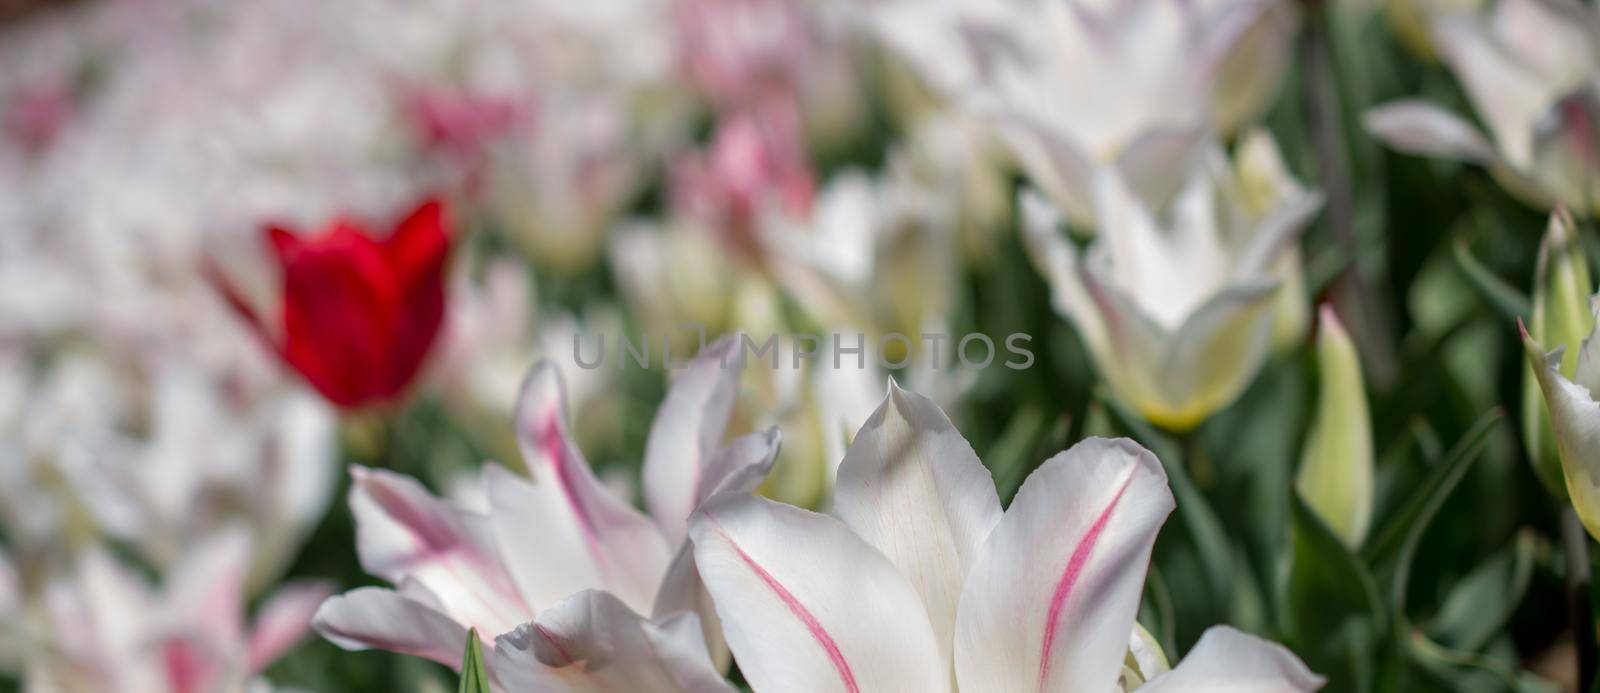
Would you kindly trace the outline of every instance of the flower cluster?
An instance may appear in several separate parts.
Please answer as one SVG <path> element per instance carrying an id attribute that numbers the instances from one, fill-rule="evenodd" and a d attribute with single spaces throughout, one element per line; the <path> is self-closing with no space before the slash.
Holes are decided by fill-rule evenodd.
<path id="1" fill-rule="evenodd" d="M 475 691 L 1206 691 L 1593 690 L 1600 675 L 1591 542 L 1600 537 L 1600 241 L 1600 14 L 1578 0 L 853 0 L 165 0 L 0 0 L 0 691 L 470 690 Z"/>

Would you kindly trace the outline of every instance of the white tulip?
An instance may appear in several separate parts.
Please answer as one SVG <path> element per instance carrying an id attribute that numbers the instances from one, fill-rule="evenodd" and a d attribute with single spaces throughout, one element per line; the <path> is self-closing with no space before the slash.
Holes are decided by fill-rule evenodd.
<path id="1" fill-rule="evenodd" d="M 1024 237 L 1032 260 L 1050 284 L 1055 309 L 1075 324 L 1101 374 L 1114 392 L 1151 421 L 1173 430 L 1187 430 L 1232 401 L 1250 384 L 1269 351 L 1273 320 L 1272 300 L 1282 281 L 1275 270 L 1321 204 L 1320 194 L 1296 188 L 1264 211 L 1250 209 L 1216 153 L 1210 165 L 1197 172 L 1173 201 L 1165 228 L 1113 170 L 1101 170 L 1096 185 L 1099 232 L 1086 251 L 1080 251 L 1062 234 L 1057 210 L 1037 194 L 1025 191 L 1020 200 Z"/>
<path id="2" fill-rule="evenodd" d="M 1091 226 L 1093 171 L 1102 166 L 1115 166 L 1143 200 L 1161 204 L 1182 185 L 1184 173 L 1201 154 L 1209 132 L 1231 133 L 1258 115 L 1276 94 L 1298 19 L 1292 3 L 1275 0 L 1219 0 L 1197 3 L 1157 0 L 1111 3 L 1088 0 L 944 0 L 932 3 L 909 0 L 885 0 L 864 5 L 863 22 L 916 68 L 935 90 L 984 116 L 1035 185 L 1047 194 L 1074 225 Z"/>
<path id="3" fill-rule="evenodd" d="M 1444 13 L 1430 24 L 1435 44 L 1466 93 L 1475 113 L 1488 129 L 1487 137 L 1463 117 L 1423 100 L 1405 99 L 1378 107 L 1366 115 L 1366 128 L 1398 150 L 1415 154 L 1466 161 L 1486 167 L 1509 191 L 1542 208 L 1560 204 L 1578 213 L 1593 214 L 1600 205 L 1600 143 L 1595 139 L 1600 100 L 1595 81 L 1600 78 L 1600 19 L 1590 7 L 1568 0 L 1501 0 L 1486 12 Z"/>
<path id="4" fill-rule="evenodd" d="M 724 495 L 707 502 L 689 523 L 695 557 L 742 673 L 760 693 L 842 691 L 1057 691 L 1316 690 L 1324 683 L 1286 649 L 1225 627 L 1210 629 L 1180 665 L 1166 672 L 1164 657 L 1134 625 L 1155 534 L 1174 505 L 1162 467 L 1151 454 L 1128 440 L 1089 439 L 1045 462 L 1023 485 L 1004 513 L 989 474 L 943 412 L 929 400 L 892 387 L 887 398 L 856 438 L 840 470 L 833 518 L 756 497 Z M 1128 676 L 1130 658 L 1140 671 Z"/>
<path id="5" fill-rule="evenodd" d="M 348 649 L 386 648 L 458 666 L 468 628 L 484 635 L 490 670 L 505 689 L 559 675 L 580 677 L 570 685 L 647 680 L 663 672 L 700 681 L 708 670 L 719 686 L 671 690 L 729 690 L 716 674 L 718 661 L 727 661 L 720 634 L 683 543 L 684 522 L 698 503 L 716 493 L 751 493 L 770 470 L 780 442 L 775 428 L 722 443 L 740 374 L 736 339 L 725 339 L 704 349 L 674 384 L 652 424 L 644 465 L 644 487 L 648 516 L 612 493 L 597 479 L 571 438 L 565 393 L 555 365 L 538 363 L 524 380 L 515 415 L 518 440 L 531 481 L 493 464 L 484 469 L 487 513 L 450 505 L 434 497 L 414 479 L 385 471 L 357 467 L 350 502 L 357 521 L 357 549 L 364 569 L 395 584 L 397 589 L 361 588 L 326 601 L 314 623 L 323 636 Z M 628 648 L 629 655 L 591 663 L 579 674 L 565 672 L 577 652 L 606 647 Z M 665 669 L 645 671 L 653 661 Z M 679 636 L 692 632 L 692 645 Z"/>

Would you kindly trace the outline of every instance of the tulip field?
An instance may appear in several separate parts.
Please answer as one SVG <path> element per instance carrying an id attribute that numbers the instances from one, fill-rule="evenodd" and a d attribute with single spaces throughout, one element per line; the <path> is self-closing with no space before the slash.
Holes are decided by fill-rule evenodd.
<path id="1" fill-rule="evenodd" d="M 1600 7 L 1577 0 L 0 0 L 0 693 L 488 692 L 738 693 L 1594 693 L 1600 683 Z"/>

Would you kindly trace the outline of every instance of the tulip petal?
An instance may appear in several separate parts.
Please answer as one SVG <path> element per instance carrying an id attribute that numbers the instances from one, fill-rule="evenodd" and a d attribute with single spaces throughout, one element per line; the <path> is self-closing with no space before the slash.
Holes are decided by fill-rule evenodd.
<path id="1" fill-rule="evenodd" d="M 312 621 L 314 629 L 326 639 L 347 650 L 382 649 L 426 658 L 453 667 L 459 667 L 462 647 L 467 637 L 467 628 L 429 606 L 387 589 L 366 587 L 330 598 L 318 609 Z"/>
<path id="2" fill-rule="evenodd" d="M 645 505 L 663 530 L 671 546 L 683 539 L 687 518 L 701 499 L 697 494 L 704 471 L 720 447 L 734 402 L 743 365 L 743 353 L 737 336 L 727 336 L 705 347 L 671 386 L 651 425 L 642 471 Z"/>
<path id="3" fill-rule="evenodd" d="M 168 576 L 163 593 L 163 607 L 169 614 L 180 615 L 183 634 L 202 637 L 214 643 L 244 643 L 245 580 L 249 569 L 252 544 L 251 536 L 243 527 L 234 526 L 205 539 L 189 551 Z"/>
<path id="4" fill-rule="evenodd" d="M 348 222 L 341 222 L 323 236 L 310 241 L 301 240 L 298 249 L 283 267 L 283 340 L 281 353 L 320 393 L 339 406 L 354 407 L 395 394 L 393 348 L 401 288 L 389 265 L 381 245 Z"/>
<path id="5" fill-rule="evenodd" d="M 918 595 L 888 560 L 835 519 L 754 496 L 722 495 L 707 502 L 690 520 L 689 530 L 699 571 L 715 601 L 729 645 L 751 687 L 765 693 L 843 691 L 849 692 L 899 690 L 937 692 L 949 689 L 949 678 L 925 609 Z"/>
<path id="6" fill-rule="evenodd" d="M 1324 197 L 1320 192 L 1297 190 L 1289 194 L 1275 205 L 1256 225 L 1246 245 L 1238 251 L 1238 258 L 1234 267 L 1234 278 L 1256 278 L 1271 274 L 1275 264 L 1283 258 L 1287 250 L 1297 247 L 1298 238 L 1306 229 L 1310 221 L 1321 209 L 1324 203 Z"/>
<path id="7" fill-rule="evenodd" d="M 699 628 L 692 613 L 655 623 L 643 619 L 615 597 L 607 592 L 590 590 L 577 593 L 540 613 L 536 619 L 496 639 L 490 667 L 502 691 L 645 691 L 665 693 L 730 693 L 734 690 L 713 667 L 699 638 Z"/>
<path id="8" fill-rule="evenodd" d="M 1076 247 L 1063 237 L 1061 215 L 1055 207 L 1034 189 L 1023 189 L 1018 195 L 1023 240 L 1031 261 L 1050 286 L 1052 306 L 1056 312 L 1069 318 L 1092 351 L 1106 350 L 1106 327 L 1080 276 L 1080 256 Z"/>
<path id="9" fill-rule="evenodd" d="M 505 632 L 533 612 L 523 601 L 497 556 L 492 532 L 485 517 L 448 507 L 412 478 L 382 470 L 353 467 L 351 473 L 355 480 L 350 493 L 350 506 L 357 523 L 357 553 L 364 570 L 398 584 L 411 578 L 439 597 L 442 612 L 483 632 Z"/>
<path id="10" fill-rule="evenodd" d="M 272 248 L 280 265 L 287 263 L 301 247 L 301 242 L 298 236 L 292 231 L 284 227 L 276 225 L 268 225 L 263 230 L 269 244 Z"/>
<path id="11" fill-rule="evenodd" d="M 1391 102 L 1367 111 L 1363 118 L 1364 127 L 1369 133 L 1398 150 L 1410 154 L 1455 159 L 1482 164 L 1494 163 L 1499 159 L 1493 148 L 1474 126 L 1454 113 L 1422 100 L 1404 99 Z"/>
<path id="12" fill-rule="evenodd" d="M 398 224 L 395 230 L 383 243 L 384 249 L 402 284 L 408 284 L 427 279 L 441 270 L 450 244 L 445 208 L 442 202 L 431 199 L 423 202 L 411 213 Z"/>
<path id="13" fill-rule="evenodd" d="M 735 439 L 717 451 L 704 469 L 696 496 L 696 505 L 720 493 L 752 493 L 762 484 L 773 467 L 781 448 L 782 437 L 778 426 L 771 426 L 764 430 L 750 433 Z"/>
<path id="14" fill-rule="evenodd" d="M 1155 372 L 1173 407 L 1164 425 L 1180 430 L 1193 426 L 1205 416 L 1231 403 L 1253 380 L 1270 351 L 1271 315 L 1270 309 L 1277 284 L 1269 279 L 1232 284 L 1200 306 L 1171 337 L 1161 342 L 1164 354 Z"/>
<path id="15" fill-rule="evenodd" d="M 697 614 L 703 631 L 704 642 L 719 670 L 725 670 L 729 661 L 729 655 L 714 605 L 702 582 L 695 564 L 692 544 L 684 540 L 671 562 L 661 582 L 651 614 L 658 618 L 685 611 Z M 702 477 L 700 498 L 709 498 L 721 493 L 750 494 L 765 480 L 777 457 L 781 438 L 777 426 L 764 431 L 743 436 L 724 447 Z"/>
<path id="16" fill-rule="evenodd" d="M 1573 379 L 1575 383 L 1587 389 L 1591 394 L 1600 393 L 1600 302 L 1591 298 L 1592 322 L 1598 326 L 1588 335 L 1583 338 L 1577 360 Z"/>
<path id="17" fill-rule="evenodd" d="M 964 580 L 986 537 L 1003 515 L 992 477 L 969 444 L 935 403 L 920 395 L 904 391 L 890 379 L 888 395 L 857 434 L 840 466 L 835 494 L 834 513 L 860 537 L 890 560 L 921 597 L 941 648 L 941 661 L 949 664 L 958 603 Z"/>
<path id="18" fill-rule="evenodd" d="M 592 546 L 586 538 L 585 530 L 560 485 L 553 483 L 533 483 L 496 465 L 488 465 L 484 471 L 490 506 L 490 518 L 500 555 L 532 614 L 584 589 L 599 588 L 608 589 L 636 610 L 650 607 L 668 560 L 665 545 L 655 527 L 647 523 L 614 528 L 598 536 L 599 545 Z"/>
<path id="19" fill-rule="evenodd" d="M 573 528 L 601 581 L 593 587 L 606 586 L 633 607 L 644 610 L 653 602 L 657 585 L 669 562 L 673 551 L 654 522 L 624 501 L 612 495 L 596 477 L 570 437 L 565 412 L 566 395 L 556 366 L 543 360 L 530 371 L 523 384 L 516 409 L 515 420 L 522 454 L 542 498 L 547 495 L 556 507 L 542 507 L 536 512 L 565 514 L 559 526 Z M 540 525 L 528 525 L 519 529 L 502 524 L 502 542 L 513 544 L 530 541 L 524 534 L 545 531 Z M 529 570 L 549 568 L 523 563 L 522 577 L 529 578 Z M 516 555 L 519 551 L 508 549 L 506 555 Z"/>
<path id="20" fill-rule="evenodd" d="M 651 614 L 653 618 L 661 618 L 683 613 L 697 614 L 703 643 L 718 671 L 726 671 L 731 658 L 714 603 L 702 580 L 696 564 L 693 544 L 686 540 L 681 545 L 662 580 Z"/>
<path id="21" fill-rule="evenodd" d="M 1130 441 L 1090 438 L 1048 460 L 1025 481 L 1012 504 L 985 543 L 963 591 L 957 617 L 955 651 L 957 679 L 961 690 L 1010 691 L 1106 691 L 1114 686 L 1126 652 L 1157 531 L 1175 505 L 1163 469 L 1152 454 Z"/>
<path id="22" fill-rule="evenodd" d="M 155 597 L 142 577 L 112 557 L 105 546 L 95 546 L 80 553 L 73 574 L 51 579 L 46 585 L 42 600 L 47 624 L 56 633 L 82 633 L 90 636 L 58 642 L 67 658 L 79 661 L 91 661 L 107 652 L 131 652 L 142 646 L 148 632 L 146 621 L 150 616 Z"/>
<path id="23" fill-rule="evenodd" d="M 997 123 L 999 137 L 1020 166 L 1027 172 L 1030 181 L 1052 200 L 1070 223 L 1087 228 L 1095 227 L 1095 215 L 1091 192 L 1095 166 L 1090 155 L 1074 143 L 1053 133 L 1047 126 L 1027 116 L 1003 107 L 981 101 L 973 106 L 977 113 L 991 115 Z"/>
<path id="24" fill-rule="evenodd" d="M 286 585 L 277 591 L 258 609 L 249 634 L 247 647 L 249 671 L 255 673 L 261 672 L 310 632 L 312 619 L 321 606 L 332 594 L 332 588 L 328 582 L 301 580 Z"/>
<path id="25" fill-rule="evenodd" d="M 1482 21 L 1473 16 L 1443 16 L 1433 24 L 1433 37 L 1440 50 L 1442 59 L 1449 65 L 1506 161 L 1513 169 L 1526 170 L 1533 162 L 1535 125 L 1554 102 L 1553 85 L 1505 50 Z"/>
<path id="26" fill-rule="evenodd" d="M 1536 375 L 1551 417 L 1568 494 L 1574 508 L 1591 535 L 1600 538 L 1600 403 L 1589 389 L 1562 376 L 1559 370 L 1564 348 L 1559 348 L 1547 354 L 1528 335 L 1525 329 L 1522 334 L 1525 350 Z"/>
<path id="27" fill-rule="evenodd" d="M 1138 198 L 1157 209 L 1176 195 L 1186 182 L 1185 174 L 1195 169 L 1195 163 L 1210 147 L 1209 129 L 1205 124 L 1197 122 L 1191 126 L 1154 128 L 1143 132 L 1117 156 L 1116 167 L 1123 178 L 1133 187 Z"/>
<path id="28" fill-rule="evenodd" d="M 1202 295 L 1193 282 L 1196 270 L 1203 271 L 1221 265 L 1209 258 L 1198 261 L 1182 252 L 1176 243 L 1177 235 L 1165 233 L 1157 224 L 1151 213 L 1135 195 L 1121 176 L 1110 170 L 1102 170 L 1095 177 L 1095 209 L 1102 243 L 1096 247 L 1106 253 L 1100 267 L 1111 286 L 1124 295 L 1146 299 L 1138 302 L 1138 307 L 1164 329 L 1173 330 L 1191 313 Z M 1209 199 L 1204 179 L 1196 177 L 1182 196 L 1192 201 L 1197 197 Z M 1179 224 L 1179 231 L 1191 232 L 1187 225 Z"/>
<path id="29" fill-rule="evenodd" d="M 1323 678 L 1313 674 L 1289 649 L 1226 626 L 1209 628 L 1178 666 L 1137 690 L 1141 693 L 1307 693 L 1320 689 L 1326 683 Z"/>
<path id="30" fill-rule="evenodd" d="M 400 393 L 415 377 L 437 338 L 444 319 L 445 303 L 444 277 L 450 245 L 447 213 L 442 201 L 428 199 L 404 219 L 384 242 L 383 248 L 399 294 L 390 346 L 392 360 L 382 392 L 387 397 Z"/>

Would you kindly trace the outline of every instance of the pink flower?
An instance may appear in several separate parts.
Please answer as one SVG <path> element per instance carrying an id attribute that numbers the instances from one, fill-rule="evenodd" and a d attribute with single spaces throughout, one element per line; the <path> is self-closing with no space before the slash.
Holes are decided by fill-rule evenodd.
<path id="1" fill-rule="evenodd" d="M 691 154 L 677 161 L 672 173 L 672 190 L 676 204 L 687 214 L 705 224 L 729 246 L 748 257 L 757 257 L 757 227 L 767 214 L 780 214 L 801 217 L 809 214 L 815 193 L 815 178 L 803 144 L 797 116 L 790 108 L 775 107 L 733 116 L 720 122 L 708 150 Z"/>

